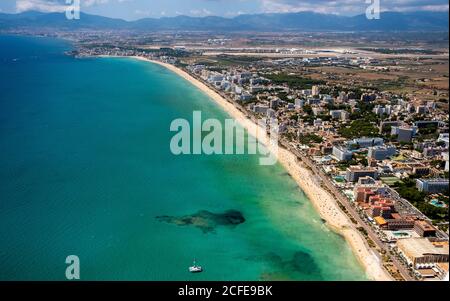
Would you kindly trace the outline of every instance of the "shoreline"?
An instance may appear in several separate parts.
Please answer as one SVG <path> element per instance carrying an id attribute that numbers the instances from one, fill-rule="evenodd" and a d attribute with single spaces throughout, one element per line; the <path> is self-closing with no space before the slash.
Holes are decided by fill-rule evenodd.
<path id="1" fill-rule="evenodd" d="M 301 163 L 293 153 L 281 146 L 278 147 L 278 152 L 273 152 L 270 146 L 268 148 L 277 156 L 277 160 L 288 172 L 297 184 L 304 192 L 322 219 L 326 220 L 326 225 L 333 231 L 342 236 L 350 246 L 354 254 L 364 269 L 369 279 L 379 281 L 389 281 L 393 280 L 389 274 L 383 269 L 382 264 L 378 258 L 348 217 L 339 207 L 337 203 L 331 194 L 320 186 L 315 180 L 316 176 Z M 249 133 L 255 137 L 262 137 L 265 141 L 262 142 L 267 146 L 268 137 L 263 130 L 235 106 L 205 84 L 181 69 L 169 64 L 136 56 L 131 56 L 129 58 L 152 63 L 159 65 L 175 73 L 186 80 L 199 89 L 223 109 L 226 113 L 239 122 Z M 103 57 L 114 57 L 112 56 L 100 56 Z"/>

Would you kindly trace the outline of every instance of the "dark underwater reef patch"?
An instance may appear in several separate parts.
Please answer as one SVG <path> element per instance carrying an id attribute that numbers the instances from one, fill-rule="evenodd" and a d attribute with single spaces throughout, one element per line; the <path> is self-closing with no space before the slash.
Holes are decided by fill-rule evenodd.
<path id="1" fill-rule="evenodd" d="M 204 232 L 204 233 L 213 232 L 217 226 L 235 226 L 244 223 L 245 219 L 241 212 L 236 210 L 229 210 L 222 213 L 213 213 L 205 210 L 201 210 L 194 214 L 177 217 L 175 216 L 157 216 L 156 219 L 162 222 L 165 222 L 181 226 L 193 226 L 198 228 Z"/>
<path id="2" fill-rule="evenodd" d="M 271 268 L 263 272 L 260 276 L 260 280 L 267 281 L 294 280 L 323 280 L 324 278 L 318 264 L 310 254 L 304 251 L 297 251 L 292 254 L 290 258 L 284 258 L 274 252 L 270 252 L 260 256 L 255 256 L 247 258 L 247 260 L 254 261 L 266 261 Z"/>

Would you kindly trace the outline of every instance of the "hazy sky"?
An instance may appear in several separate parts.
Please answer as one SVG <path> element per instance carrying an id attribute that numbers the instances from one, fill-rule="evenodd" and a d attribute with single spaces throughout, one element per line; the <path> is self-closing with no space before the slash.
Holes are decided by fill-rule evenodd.
<path id="1" fill-rule="evenodd" d="M 215 15 L 227 17 L 231 17 L 240 14 L 271 12 L 288 12 L 311 11 L 347 15 L 352 15 L 364 13 L 367 6 L 366 1 L 376 1 L 374 0 L 80 0 L 83 12 L 127 19 L 137 19 L 147 17 L 158 17 L 182 15 L 199 16 Z M 51 11 L 63 11 L 67 0 L 0 0 L 0 12 L 6 12 L 10 13 L 30 10 Z M 431 11 L 449 11 L 448 0 L 381 0 L 381 10 L 410 11 L 426 10 Z"/>

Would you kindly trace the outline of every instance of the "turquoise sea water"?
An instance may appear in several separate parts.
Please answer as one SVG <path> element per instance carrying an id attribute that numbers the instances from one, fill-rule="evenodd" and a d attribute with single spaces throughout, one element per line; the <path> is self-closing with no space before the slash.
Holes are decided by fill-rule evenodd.
<path id="1" fill-rule="evenodd" d="M 262 279 L 319 280 L 365 280 L 366 276 L 344 239 L 327 228 L 303 193 L 280 165 L 260 167 L 257 156 L 173 156 L 168 145 L 173 135 L 168 128 L 174 118 L 192 119 L 192 110 L 201 110 L 204 118 L 214 117 L 223 120 L 228 116 L 205 95 L 183 79 L 159 66 L 130 59 L 76 59 L 62 54 L 72 46 L 60 40 L 10 36 L 0 36 L 0 182 L 0 280 L 65 280 L 66 256 L 76 254 L 81 260 L 81 280 L 258 280 Z M 176 217 L 194 214 L 200 210 L 220 213 L 229 210 L 241 211 L 246 222 L 235 226 L 218 226 L 207 232 L 191 225 L 182 226 L 157 220 L 156 216 L 167 215 Z M 200 274 L 191 274 L 186 271 L 194 257 L 206 270 Z"/>

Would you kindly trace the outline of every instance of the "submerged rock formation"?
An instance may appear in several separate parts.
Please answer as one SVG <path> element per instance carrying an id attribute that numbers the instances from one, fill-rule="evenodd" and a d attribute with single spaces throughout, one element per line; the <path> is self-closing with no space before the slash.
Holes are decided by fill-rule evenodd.
<path id="1" fill-rule="evenodd" d="M 190 225 L 201 229 L 204 233 L 213 232 L 217 226 L 235 226 L 244 223 L 245 219 L 241 212 L 236 210 L 229 210 L 222 213 L 213 213 L 205 210 L 201 210 L 196 213 L 195 214 L 177 217 L 171 216 L 160 216 L 156 217 L 159 221 L 164 222 L 170 223 L 181 226 L 188 226 Z"/>

